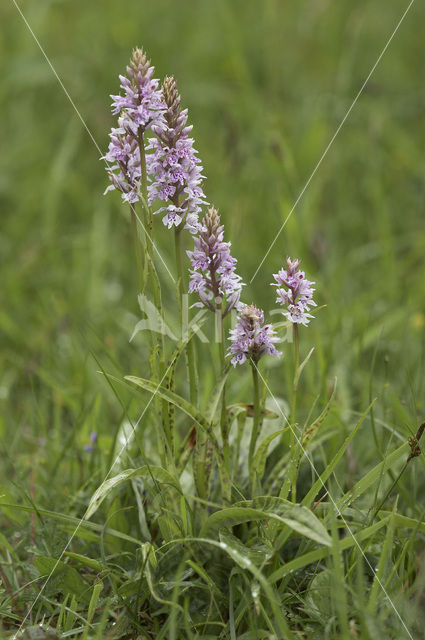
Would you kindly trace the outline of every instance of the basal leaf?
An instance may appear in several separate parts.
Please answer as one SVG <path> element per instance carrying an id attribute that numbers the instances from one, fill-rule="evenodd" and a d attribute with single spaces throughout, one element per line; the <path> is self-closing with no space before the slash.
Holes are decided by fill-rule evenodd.
<path id="1" fill-rule="evenodd" d="M 155 466 L 144 466 L 136 469 L 128 469 L 123 471 L 115 476 L 104 481 L 94 493 L 91 499 L 86 513 L 84 518 L 88 519 L 93 515 L 110 492 L 117 486 L 123 482 L 136 477 L 152 478 L 156 483 L 169 485 L 173 487 L 181 493 L 181 488 L 178 480 L 167 471 L 161 467 Z"/>
<path id="2" fill-rule="evenodd" d="M 76 569 L 61 561 L 57 561 L 55 558 L 39 556 L 34 558 L 34 563 L 40 574 L 46 577 L 51 574 L 54 577 L 60 577 L 59 581 L 61 590 L 65 593 L 70 593 L 76 596 L 80 602 L 88 603 L 90 600 L 90 586 L 85 582 Z"/>
<path id="3" fill-rule="evenodd" d="M 288 527 L 299 534 L 326 546 L 331 546 L 331 539 L 323 524 L 310 510 L 301 505 L 289 503 L 279 505 L 279 514 L 269 510 L 263 510 L 260 508 L 253 508 L 251 505 L 257 501 L 247 501 L 237 504 L 242 506 L 235 506 L 223 509 L 212 514 L 207 520 L 202 530 L 201 535 L 210 535 L 221 528 L 230 527 L 246 522 L 253 521 L 267 521 L 271 520 Z"/>
<path id="4" fill-rule="evenodd" d="M 219 457 L 222 455 L 219 447 L 217 439 L 214 434 L 208 421 L 202 413 L 188 401 L 173 392 L 146 379 L 133 376 L 126 376 L 125 379 L 130 382 L 154 394 L 158 394 L 162 398 L 168 402 L 170 402 L 176 406 L 185 413 L 205 431 L 211 440 L 215 450 Z"/>
<path id="5" fill-rule="evenodd" d="M 289 428 L 285 428 L 277 431 L 267 437 L 262 441 L 257 450 L 254 457 L 253 466 L 254 471 L 256 472 L 259 478 L 263 477 L 267 456 L 268 448 L 271 442 L 278 436 L 285 432 Z"/>

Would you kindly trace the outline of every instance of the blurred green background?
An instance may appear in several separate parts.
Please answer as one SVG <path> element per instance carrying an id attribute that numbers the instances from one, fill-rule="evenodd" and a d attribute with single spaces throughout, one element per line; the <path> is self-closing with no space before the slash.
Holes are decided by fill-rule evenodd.
<path id="1" fill-rule="evenodd" d="M 145 46 L 160 77 L 174 73 L 194 127 L 194 138 L 205 168 L 207 198 L 219 208 L 243 278 L 248 283 L 408 4 L 397 0 L 307 0 L 231 0 L 142 1 L 22 0 L 19 5 L 100 148 L 105 151 L 112 123 L 109 94 L 118 91 L 118 79 L 134 46 Z M 102 196 L 108 180 L 98 152 L 11 0 L 3 0 L 0 9 L 1 118 L 0 193 L 1 222 L 0 389 L 3 472 L 7 488 L 27 482 L 29 465 L 46 455 L 46 439 L 60 456 L 68 437 L 77 438 L 76 457 L 91 430 L 111 435 L 121 416 L 119 404 L 98 374 L 92 351 L 107 367 L 111 358 L 119 364 L 121 373 L 147 373 L 142 337 L 130 345 L 128 339 L 140 315 L 136 301 L 137 279 L 128 215 L 117 194 Z M 300 257 L 309 277 L 317 282 L 317 302 L 325 306 L 303 336 L 303 352 L 316 345 L 315 364 L 308 375 L 310 394 L 325 393 L 334 376 L 338 376 L 338 401 L 348 416 L 367 407 L 370 397 L 378 396 L 379 429 L 413 431 L 424 414 L 424 221 L 425 74 L 423 60 L 424 5 L 416 1 L 281 235 L 243 298 L 270 309 L 274 306 L 273 292 L 267 285 L 287 254 Z M 174 269 L 172 241 L 157 219 L 158 241 L 166 262 Z M 363 434 L 363 461 L 376 460 L 368 428 Z M 163 272 L 168 312 L 173 313 L 174 287 Z"/>

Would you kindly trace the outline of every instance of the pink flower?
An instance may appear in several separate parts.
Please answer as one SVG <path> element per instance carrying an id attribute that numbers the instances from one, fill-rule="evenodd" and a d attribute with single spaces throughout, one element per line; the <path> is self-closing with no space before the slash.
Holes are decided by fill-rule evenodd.
<path id="1" fill-rule="evenodd" d="M 194 237 L 194 251 L 186 251 L 192 263 L 192 269 L 190 273 L 189 292 L 197 292 L 203 305 L 207 306 L 210 310 L 215 311 L 215 304 L 225 299 L 226 305 L 223 311 L 223 317 L 239 303 L 240 294 L 243 284 L 239 275 L 235 271 L 237 260 L 230 255 L 230 242 L 224 242 L 224 227 L 220 223 L 220 218 L 215 208 L 211 206 L 198 229 L 198 235 Z"/>
<path id="2" fill-rule="evenodd" d="M 229 348 L 227 354 L 233 356 L 231 362 L 234 367 L 238 364 L 243 364 L 248 358 L 256 364 L 265 354 L 280 357 L 281 353 L 275 348 L 274 344 L 279 340 L 271 324 L 263 325 L 264 319 L 264 312 L 253 305 L 244 305 L 240 313 L 235 329 L 231 330 L 229 339 L 232 343 Z"/>
<path id="3" fill-rule="evenodd" d="M 282 268 L 274 277 L 276 282 L 271 285 L 278 287 L 276 292 L 277 294 L 276 302 L 288 309 L 284 314 L 292 323 L 307 325 L 313 317 L 309 312 L 311 307 L 317 306 L 313 299 L 313 292 L 316 290 L 311 286 L 315 283 L 306 279 L 304 272 L 298 269 L 300 262 L 298 259 L 292 260 L 288 257 L 286 261 L 286 269 Z"/>
<path id="4" fill-rule="evenodd" d="M 202 205 L 207 204 L 201 185 L 203 177 L 199 158 L 193 145 L 194 141 L 189 135 L 192 127 L 187 125 L 188 109 L 180 110 L 180 98 L 174 78 L 168 77 L 164 80 L 162 91 L 163 98 L 166 109 L 164 116 L 165 127 L 161 125 L 151 127 L 157 137 L 149 139 L 147 150 L 152 152 L 146 155 L 147 171 L 150 182 L 148 186 L 148 199 L 150 206 L 157 198 L 165 204 L 153 213 L 167 212 L 163 218 L 163 223 L 170 228 L 174 225 L 178 227 L 183 220 L 186 229 L 195 234 L 199 228 L 198 217 Z"/>

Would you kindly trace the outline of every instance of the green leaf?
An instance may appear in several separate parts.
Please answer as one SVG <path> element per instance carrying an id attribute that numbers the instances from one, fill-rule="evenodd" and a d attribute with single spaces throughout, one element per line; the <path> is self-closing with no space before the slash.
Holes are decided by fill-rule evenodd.
<path id="1" fill-rule="evenodd" d="M 159 333 L 163 335 L 166 335 L 175 341 L 176 337 L 164 321 L 162 316 L 154 304 L 144 295 L 140 293 L 138 296 L 138 300 L 141 311 L 147 316 L 137 323 L 130 338 L 130 343 L 138 333 L 145 330 Z"/>
<path id="2" fill-rule="evenodd" d="M 98 581 L 93 587 L 92 593 L 89 605 L 87 616 L 87 623 L 85 631 L 84 638 L 86 638 L 89 631 L 91 621 L 92 621 L 95 614 L 99 598 L 104 586 L 102 581 Z"/>
<path id="3" fill-rule="evenodd" d="M 347 492 L 342 496 L 337 505 L 340 510 L 351 504 L 355 500 L 370 488 L 370 486 L 379 480 L 383 473 L 387 471 L 410 453 L 410 446 L 408 442 L 406 442 L 393 452 L 386 457 L 382 462 L 377 465 L 358 482 Z"/>
<path id="4" fill-rule="evenodd" d="M 392 512 L 384 511 L 380 511 L 379 514 L 384 517 L 384 519 L 392 518 L 392 523 L 395 528 L 404 528 L 417 530 L 425 533 L 425 522 L 396 513 Z"/>
<path id="5" fill-rule="evenodd" d="M 190 560 L 185 561 L 201 578 L 209 587 L 215 594 L 217 596 L 221 598 L 223 595 L 214 582 L 210 577 L 206 571 L 198 564 L 194 561 Z"/>
<path id="6" fill-rule="evenodd" d="M 203 434 L 199 434 L 196 443 L 193 460 L 193 472 L 195 485 L 199 496 L 204 499 L 207 499 L 209 494 L 209 484 L 212 467 L 212 449 L 211 440 Z M 205 411 L 205 419 L 210 429 L 213 429 L 215 415 L 220 398 L 222 394 L 229 371 L 229 365 L 223 371 L 210 395 L 210 398 Z M 222 482 L 227 482 L 227 486 L 230 486 L 230 481 L 222 476 Z"/>
<path id="7" fill-rule="evenodd" d="M 206 408 L 205 417 L 208 422 L 212 422 L 214 418 L 220 398 L 222 394 L 224 386 L 230 370 L 230 365 L 227 365 L 222 373 L 219 378 L 213 390 L 210 395 L 210 399 Z"/>
<path id="8" fill-rule="evenodd" d="M 10 544 L 7 540 L 5 536 L 0 531 L 0 548 L 3 548 L 7 550 L 16 561 L 18 560 L 18 555 L 17 555 L 15 550 Z"/>
<path id="9" fill-rule="evenodd" d="M 322 412 L 304 432 L 302 438 L 302 449 L 305 450 L 317 431 L 319 427 L 324 421 L 328 414 L 331 406 L 332 401 L 334 397 L 336 389 L 336 382 L 328 401 Z"/>
<path id="10" fill-rule="evenodd" d="M 37 514 L 57 520 L 62 523 L 62 528 L 66 531 L 70 531 L 72 535 L 91 541 L 98 542 L 100 534 L 107 537 L 117 538 L 133 544 L 140 545 L 140 540 L 116 530 L 99 524 L 87 521 L 83 519 L 49 510 L 43 508 L 9 503 L 5 504 L 0 502 L 0 507 L 3 511 L 4 507 L 33 514 L 37 510 Z"/>
<path id="11" fill-rule="evenodd" d="M 173 392 L 146 379 L 133 376 L 125 376 L 126 380 L 148 391 L 153 394 L 157 394 L 166 401 L 172 403 L 185 413 L 205 431 L 208 435 L 220 460 L 222 459 L 222 454 L 217 439 L 212 431 L 211 426 L 206 418 L 201 414 L 199 410 L 186 400 Z"/>
<path id="12" fill-rule="evenodd" d="M 202 441 L 200 436 L 196 441 L 192 463 L 194 482 L 198 496 L 204 500 L 208 500 L 209 490 L 209 478 L 212 465 L 211 462 L 211 445 L 206 437 L 204 435 Z"/>
<path id="13" fill-rule="evenodd" d="M 168 372 L 165 379 L 163 386 L 174 393 L 174 382 L 176 365 L 180 357 L 195 334 L 205 322 L 207 318 L 206 308 L 204 309 L 193 318 L 189 325 L 187 333 L 177 344 L 168 362 L 167 368 Z M 174 427 L 174 405 L 169 403 L 169 417 L 171 433 L 173 433 Z"/>
<path id="14" fill-rule="evenodd" d="M 269 581 L 249 558 L 239 552 L 239 550 L 223 541 L 218 542 L 214 540 L 203 538 L 193 538 L 192 540 L 198 542 L 211 545 L 219 548 L 225 553 L 240 567 L 244 570 L 250 571 L 260 584 L 272 608 L 275 619 L 280 631 L 281 637 L 287 640 L 294 640 L 294 637 L 289 628 L 282 609 L 281 603 L 271 585 Z"/>
<path id="15" fill-rule="evenodd" d="M 258 500 L 246 501 L 237 504 L 245 506 L 235 506 L 223 509 L 212 514 L 207 520 L 200 534 L 204 536 L 224 527 L 231 527 L 245 522 L 254 521 L 272 520 L 280 524 L 288 527 L 299 534 L 326 546 L 331 546 L 331 539 L 324 526 L 316 516 L 306 507 L 281 500 L 278 504 L 279 508 L 279 514 L 269 510 L 263 510 L 260 508 L 254 508 L 250 505 L 258 504 Z"/>
<path id="16" fill-rule="evenodd" d="M 198 330 L 206 321 L 208 316 L 207 316 L 206 310 L 202 312 L 199 312 L 194 319 L 190 322 L 187 333 L 177 344 L 168 362 L 167 371 L 168 369 L 168 374 L 166 377 L 166 381 L 165 388 L 171 388 L 172 382 L 174 375 L 176 365 L 179 358 L 185 350 L 188 344 Z"/>
<path id="17" fill-rule="evenodd" d="M 101 562 L 83 555 L 71 552 L 64 552 L 64 556 L 68 557 L 80 564 L 84 566 L 88 567 L 98 572 L 103 571 L 104 567 Z"/>
<path id="18" fill-rule="evenodd" d="M 354 437 L 370 410 L 373 404 L 373 401 L 362 415 L 352 431 L 348 436 L 334 457 L 319 477 L 315 482 L 302 501 L 303 505 L 308 506 L 313 503 L 314 500 L 321 489 L 325 488 L 325 483 L 333 472 L 336 466 L 346 451 L 348 445 Z"/>
<path id="19" fill-rule="evenodd" d="M 305 608 L 308 613 L 318 620 L 324 621 L 331 618 L 334 613 L 332 603 L 332 591 L 333 589 L 332 574 L 330 570 L 326 569 L 315 575 L 309 586 L 306 598 Z"/>
<path id="20" fill-rule="evenodd" d="M 253 469 L 255 473 L 259 476 L 257 477 L 262 478 L 264 472 L 269 444 L 278 436 L 282 434 L 290 428 L 288 427 L 277 431 L 267 437 L 262 441 L 257 450 L 254 457 L 253 464 Z"/>
<path id="21" fill-rule="evenodd" d="M 299 381 L 302 372 L 304 368 L 309 360 L 311 356 L 314 351 L 314 346 L 309 352 L 306 357 L 303 361 L 298 367 L 295 376 L 294 384 L 297 385 Z"/>
<path id="22" fill-rule="evenodd" d="M 34 558 L 34 563 L 40 574 L 46 577 L 50 576 L 60 578 L 58 582 L 61 590 L 65 593 L 69 593 L 75 595 L 80 601 L 88 604 L 90 600 L 90 588 L 77 571 L 69 565 L 50 557 L 39 556 Z"/>
<path id="23" fill-rule="evenodd" d="M 22 636 L 19 636 L 21 640 L 60 640 L 56 630 L 46 625 L 39 624 L 34 626 L 28 627 L 23 631 Z"/>
<path id="24" fill-rule="evenodd" d="M 328 550 L 323 548 L 319 548 L 297 557 L 293 560 L 286 563 L 269 576 L 268 580 L 272 584 L 293 572 L 303 568 L 308 565 L 323 559 L 329 554 Z M 360 531 L 354 535 L 347 536 L 340 541 L 339 545 L 340 551 L 342 551 L 358 545 L 361 542 L 370 538 L 380 529 L 388 523 L 389 518 L 387 517 L 381 521 Z"/>
<path id="25" fill-rule="evenodd" d="M 123 482 L 136 477 L 152 478 L 157 484 L 166 484 L 174 487 L 177 491 L 181 493 L 181 488 L 178 480 L 167 471 L 161 467 L 155 466 L 144 466 L 136 469 L 128 469 L 121 472 L 115 476 L 104 481 L 93 494 L 88 507 L 87 511 L 85 515 L 85 519 L 89 519 L 97 510 L 103 501 L 114 488 Z"/>
<path id="26" fill-rule="evenodd" d="M 397 510 L 397 504 L 395 504 L 394 509 L 389 518 L 386 535 L 380 556 L 378 566 L 375 573 L 371 590 L 369 596 L 368 610 L 372 616 L 376 615 L 376 611 L 378 607 L 378 595 L 380 594 L 383 584 L 385 584 L 392 564 L 391 559 L 391 555 L 394 549 L 393 542 L 394 527 Z"/>
<path id="27" fill-rule="evenodd" d="M 245 545 L 235 536 L 225 529 L 219 531 L 220 542 L 221 541 L 229 545 L 239 552 L 243 556 L 249 558 L 255 565 L 262 565 L 273 556 L 273 548 L 268 548 L 264 545 L 257 545 L 253 547 L 249 547 Z"/>

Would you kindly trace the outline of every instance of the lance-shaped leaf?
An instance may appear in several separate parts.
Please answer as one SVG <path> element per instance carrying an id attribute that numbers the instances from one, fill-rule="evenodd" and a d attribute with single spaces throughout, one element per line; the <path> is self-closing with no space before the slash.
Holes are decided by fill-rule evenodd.
<path id="1" fill-rule="evenodd" d="M 155 466 L 145 466 L 135 469 L 128 469 L 123 471 L 115 476 L 104 481 L 93 494 L 84 518 L 88 519 L 96 512 L 100 505 L 110 492 L 117 486 L 123 482 L 136 477 L 153 478 L 155 483 L 169 485 L 173 487 L 181 493 L 181 488 L 178 480 L 167 471 L 161 467 Z"/>
<path id="2" fill-rule="evenodd" d="M 304 451 L 312 439 L 316 433 L 318 429 L 324 421 L 329 413 L 336 389 L 336 380 L 334 386 L 328 401 L 326 405 L 320 415 L 315 419 L 311 425 L 306 428 L 302 436 L 301 446 Z"/>
<path id="3" fill-rule="evenodd" d="M 172 403 L 185 413 L 207 433 L 217 453 L 221 459 L 222 455 L 216 438 L 213 432 L 209 421 L 199 410 L 186 400 L 173 392 L 146 379 L 133 376 L 126 376 L 125 379 L 150 392 L 153 394 L 157 394 L 166 401 Z M 224 386 L 224 379 L 222 383 Z M 218 403 L 219 396 L 217 400 Z"/>
<path id="4" fill-rule="evenodd" d="M 282 434 L 290 428 L 286 427 L 275 432 L 270 435 L 263 440 L 259 446 L 255 454 L 253 464 L 253 471 L 257 474 L 259 478 L 262 478 L 265 468 L 267 456 L 268 448 L 271 442 L 278 436 Z"/>
<path id="5" fill-rule="evenodd" d="M 271 520 L 283 526 L 286 526 L 299 534 L 326 546 L 331 546 L 331 539 L 323 524 L 320 521 L 309 509 L 300 505 L 288 502 L 287 504 L 279 504 L 279 514 L 269 510 L 264 510 L 260 508 L 253 508 L 252 505 L 257 501 L 245 501 L 237 504 L 245 506 L 235 506 L 223 509 L 212 514 L 207 520 L 201 532 L 202 536 L 213 533 L 221 528 L 234 526 L 245 522 L 254 521 L 267 521 Z"/>
<path id="6" fill-rule="evenodd" d="M 80 602 L 88 603 L 90 599 L 90 595 L 91 587 L 80 575 L 76 569 L 69 565 L 52 557 L 39 556 L 34 558 L 34 564 L 42 576 L 51 576 L 51 580 L 57 579 L 61 589 L 65 595 L 68 593 L 75 595 Z"/>
<path id="7" fill-rule="evenodd" d="M 138 294 L 138 300 L 141 311 L 146 314 L 146 318 L 139 321 L 136 325 L 130 338 L 130 343 L 138 333 L 145 330 L 160 333 L 160 334 L 169 336 L 174 341 L 177 339 L 173 332 L 166 324 L 161 314 L 154 304 L 143 294 Z"/>
<path id="8" fill-rule="evenodd" d="M 302 501 L 302 504 L 308 506 L 312 504 L 319 491 L 325 489 L 325 483 L 333 472 L 336 466 L 344 454 L 350 441 L 352 440 L 371 409 L 373 403 L 371 403 L 367 409 L 362 415 L 358 422 L 350 434 L 348 435 L 343 444 L 322 473 L 317 479 Z"/>

